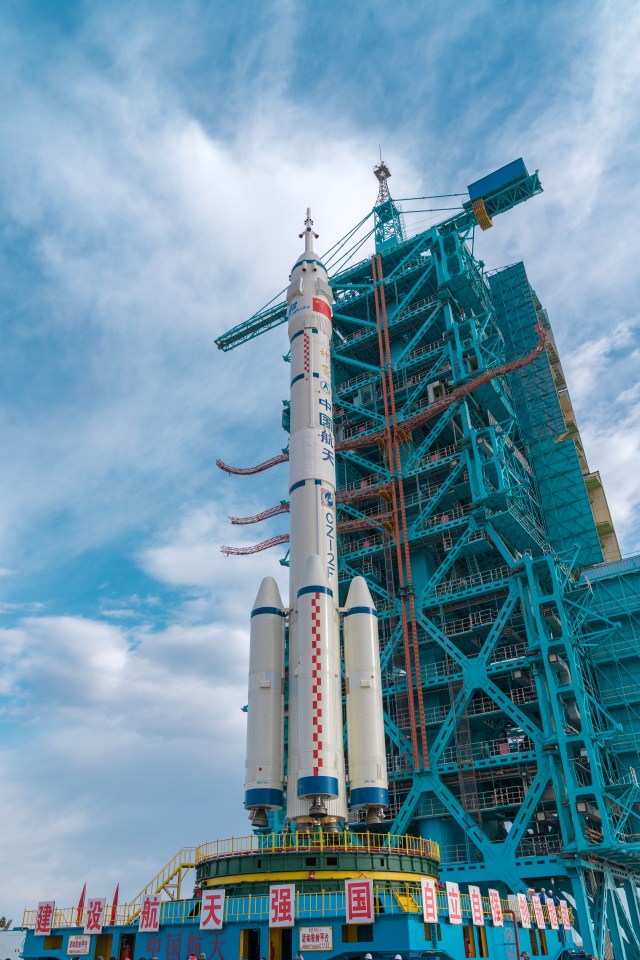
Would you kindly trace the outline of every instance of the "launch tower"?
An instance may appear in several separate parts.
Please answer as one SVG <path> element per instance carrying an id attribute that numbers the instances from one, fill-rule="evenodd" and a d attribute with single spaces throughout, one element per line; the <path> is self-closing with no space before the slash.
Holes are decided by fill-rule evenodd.
<path id="1" fill-rule="evenodd" d="M 375 255 L 330 276 L 334 300 L 332 354 L 341 605 L 353 577 L 365 577 L 378 613 L 389 790 L 389 830 L 396 835 L 414 834 L 440 843 L 442 879 L 500 886 L 514 893 L 540 888 L 573 899 L 584 946 L 599 957 L 640 958 L 640 906 L 636 889 L 640 854 L 639 725 L 639 557 L 622 561 L 599 475 L 588 467 L 547 314 L 531 286 L 522 262 L 488 273 L 470 249 L 476 228 L 490 229 L 496 216 L 541 192 L 540 180 L 519 160 L 468 186 L 469 198 L 452 217 L 411 236 L 388 188 L 389 169 L 382 161 L 375 171 L 381 189 L 373 213 Z M 286 321 L 285 303 L 273 305 L 218 339 L 218 346 L 226 351 Z M 256 472 L 288 459 L 286 453 L 258 467 L 229 472 Z M 287 542 L 281 533 L 253 549 Z M 355 810 L 346 826 L 357 830 L 360 813 Z"/>

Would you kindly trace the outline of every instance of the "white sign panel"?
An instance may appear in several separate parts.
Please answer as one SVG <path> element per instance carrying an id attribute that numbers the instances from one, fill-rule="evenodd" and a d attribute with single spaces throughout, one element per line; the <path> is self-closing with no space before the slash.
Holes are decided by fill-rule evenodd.
<path id="1" fill-rule="evenodd" d="M 430 878 L 421 878 L 423 913 L 425 923 L 438 923 L 438 911 L 436 882 Z"/>
<path id="2" fill-rule="evenodd" d="M 484 918 L 482 900 L 480 889 L 476 886 L 469 885 L 469 893 L 472 921 L 473 925 L 484 926 Z"/>
<path id="3" fill-rule="evenodd" d="M 539 895 L 534 894 L 531 899 L 533 904 L 536 923 L 538 929 L 545 929 L 546 925 L 542 906 Z"/>
<path id="4" fill-rule="evenodd" d="M 461 901 L 458 883 L 446 881 L 446 891 L 448 903 L 449 922 L 453 924 L 462 924 Z"/>
<path id="5" fill-rule="evenodd" d="M 143 933 L 158 933 L 160 924 L 160 914 L 161 904 L 160 895 L 148 895 L 143 898 L 140 917 L 139 921 L 138 932 Z"/>
<path id="6" fill-rule="evenodd" d="M 285 927 L 293 927 L 295 922 L 294 912 L 295 896 L 295 884 L 278 885 L 270 886 L 269 901 L 269 926 L 272 928 Z"/>
<path id="7" fill-rule="evenodd" d="M 202 892 L 202 904 L 200 918 L 200 930 L 221 930 L 223 926 L 224 915 L 225 893 L 225 889 L 217 889 L 211 890 L 207 889 Z"/>
<path id="8" fill-rule="evenodd" d="M 85 934 L 102 934 L 104 912 L 105 908 L 105 898 L 91 898 L 87 902 L 84 931 Z"/>
<path id="9" fill-rule="evenodd" d="M 492 921 L 494 926 L 503 926 L 504 924 L 501 902 L 501 899 L 498 891 L 494 889 L 489 889 L 488 892 L 492 916 Z"/>
<path id="10" fill-rule="evenodd" d="M 524 894 L 518 894 L 517 896 L 521 923 L 524 928 L 531 928 L 531 921 L 529 909 L 529 904 L 527 898 Z"/>
<path id="11" fill-rule="evenodd" d="M 70 936 L 68 940 L 67 955 L 80 956 L 88 955 L 90 950 L 91 938 L 90 936 L 78 935 L 76 936 Z"/>
<path id="12" fill-rule="evenodd" d="M 34 932 L 35 936 L 47 936 L 51 934 L 55 904 L 54 900 L 46 902 L 41 902 L 38 904 L 36 921 Z"/>
<path id="13" fill-rule="evenodd" d="M 322 927 L 300 927 L 299 932 L 299 944 L 300 952 L 309 951 L 333 951 L 332 926 Z"/>
<path id="14" fill-rule="evenodd" d="M 346 924 L 374 924 L 373 883 L 372 879 L 345 880 Z"/>
<path id="15" fill-rule="evenodd" d="M 555 902 L 550 899 L 547 899 L 547 907 L 549 915 L 550 923 L 552 929 L 557 930 L 559 929 L 559 922 L 558 920 Z"/>

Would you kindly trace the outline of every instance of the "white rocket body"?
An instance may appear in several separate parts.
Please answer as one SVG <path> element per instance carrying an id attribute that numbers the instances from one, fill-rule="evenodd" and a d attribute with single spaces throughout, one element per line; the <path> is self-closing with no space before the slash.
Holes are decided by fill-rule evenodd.
<path id="1" fill-rule="evenodd" d="M 366 581 L 360 576 L 352 581 L 347 597 L 343 620 L 346 691 L 347 733 L 348 740 L 350 807 L 383 807 L 388 805 L 388 786 L 385 743 L 377 616 Z"/>
<path id="2" fill-rule="evenodd" d="M 294 266 L 286 296 L 291 357 L 289 468 L 290 524 L 290 587 L 288 681 L 288 722 L 286 818 L 304 830 L 311 821 L 323 821 L 326 829 L 333 829 L 348 818 L 344 752 L 337 547 L 335 448 L 331 373 L 332 293 L 326 271 L 313 249 L 312 221 L 307 210 L 305 250 Z M 354 608 L 345 622 L 354 679 L 348 708 L 354 727 L 352 756 L 350 748 L 352 806 L 380 809 L 388 803 L 376 613 L 365 581 L 358 577 Z M 254 732 L 248 740 L 246 808 L 277 808 L 279 748 L 275 742 L 271 747 Z M 273 664 L 281 641 L 275 619 L 257 632 L 274 636 Z M 276 697 L 269 699 L 268 724 L 273 733 L 278 726 Z M 271 771 L 264 783 L 258 778 L 258 766 Z M 251 730 L 252 692 L 256 685 L 253 679 L 249 699 L 249 720 Z M 266 824 L 264 812 L 253 823 Z M 359 685 L 355 674 L 371 682 Z M 252 751 L 249 765 L 249 739 Z"/>
<path id="3" fill-rule="evenodd" d="M 340 661 L 335 490 L 336 486 L 331 373 L 332 295 L 326 270 L 313 250 L 314 236 L 309 215 L 305 232 L 305 250 L 293 267 L 287 292 L 288 328 L 291 352 L 290 435 L 289 447 L 290 545 L 290 582 L 287 816 L 290 821 L 307 817 L 317 797 L 329 816 L 342 821 L 347 815 L 344 752 L 342 730 L 342 689 Z"/>
<path id="4" fill-rule="evenodd" d="M 276 582 L 270 576 L 262 581 L 251 616 L 248 709 L 247 740 L 245 767 L 245 806 L 249 809 L 281 809 L 283 804 L 284 758 L 284 660 L 285 612 Z"/>

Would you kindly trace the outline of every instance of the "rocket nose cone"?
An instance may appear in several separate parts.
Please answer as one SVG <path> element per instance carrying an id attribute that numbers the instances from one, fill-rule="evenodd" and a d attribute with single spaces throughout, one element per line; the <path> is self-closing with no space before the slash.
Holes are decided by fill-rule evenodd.
<path id="1" fill-rule="evenodd" d="M 367 607 L 375 609 L 375 607 L 368 585 L 363 577 L 357 576 L 351 582 L 346 599 L 345 608 L 348 610 L 357 607 Z"/>
<path id="2" fill-rule="evenodd" d="M 327 577 L 322 560 L 319 555 L 310 555 L 307 559 L 304 568 L 302 578 L 300 582 L 300 587 L 316 586 L 327 586 Z"/>
<path id="3" fill-rule="evenodd" d="M 274 607 L 280 610 L 284 610 L 284 608 L 278 586 L 273 577 L 265 577 L 261 583 L 254 604 L 253 609 L 264 607 Z"/>

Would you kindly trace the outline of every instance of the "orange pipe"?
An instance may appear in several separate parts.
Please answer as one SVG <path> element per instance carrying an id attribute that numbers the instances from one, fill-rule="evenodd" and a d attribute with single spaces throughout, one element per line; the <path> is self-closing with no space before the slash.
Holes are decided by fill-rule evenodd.
<path id="1" fill-rule="evenodd" d="M 415 693 L 417 697 L 423 764 L 423 769 L 428 768 L 428 752 L 426 736 L 426 729 L 419 648 L 415 610 L 409 542 L 404 495 L 404 485 L 401 473 L 401 457 L 398 439 L 397 416 L 390 344 L 384 287 L 380 284 L 379 290 L 386 356 L 386 372 L 388 379 L 391 405 L 393 436 L 396 470 L 396 480 L 400 504 L 399 516 L 402 526 L 402 546 L 404 551 L 405 569 L 405 588 L 408 592 L 409 620 L 415 679 Z M 378 254 L 378 278 L 382 281 L 382 257 Z"/>
<path id="2" fill-rule="evenodd" d="M 376 258 L 372 256 L 372 272 L 374 284 L 374 299 L 376 315 L 385 419 L 385 435 L 390 472 L 393 478 L 395 473 L 394 464 L 394 453 L 389 405 L 388 389 L 385 373 L 385 354 L 383 342 L 382 324 L 379 291 L 377 284 L 377 267 Z M 412 750 L 414 766 L 419 768 L 419 754 L 416 733 L 416 718 L 413 694 L 413 681 L 411 667 L 411 655 L 406 605 L 403 595 L 401 606 L 404 654 L 408 681 L 408 702 Z M 399 575 L 401 588 L 404 589 L 404 579 L 398 519 L 397 484 L 393 481 L 391 485 L 392 517 Z"/>

